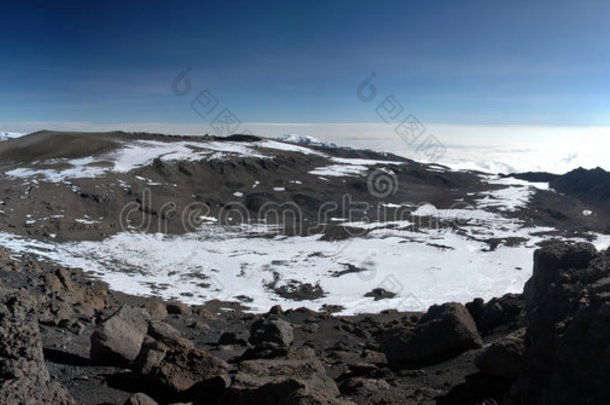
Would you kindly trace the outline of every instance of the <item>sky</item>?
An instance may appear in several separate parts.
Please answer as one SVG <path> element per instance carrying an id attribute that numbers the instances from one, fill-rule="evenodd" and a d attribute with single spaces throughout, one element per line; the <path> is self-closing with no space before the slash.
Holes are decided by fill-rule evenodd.
<path id="1" fill-rule="evenodd" d="M 572 128 L 571 136 L 610 126 L 610 23 L 610 3 L 606 1 L 352 1 L 265 2 L 237 1 L 164 1 L 142 2 L 3 1 L 0 5 L 1 27 L 0 46 L 0 130 L 28 132 L 40 129 L 134 129 L 181 133 L 215 132 L 211 122 L 229 115 L 232 122 L 241 124 L 234 131 L 294 132 L 295 125 L 305 132 L 315 126 L 314 136 L 348 140 L 353 123 L 366 123 L 369 143 L 392 135 L 392 129 L 410 114 L 428 128 L 439 126 L 460 129 L 475 128 L 467 134 L 477 145 L 497 142 L 494 134 L 512 128 L 512 134 L 524 136 L 523 127 L 549 134 L 557 128 Z M 444 144 L 463 144 L 462 140 L 450 138 L 453 131 L 447 129 Z M 369 101 L 372 87 L 376 95 Z"/>

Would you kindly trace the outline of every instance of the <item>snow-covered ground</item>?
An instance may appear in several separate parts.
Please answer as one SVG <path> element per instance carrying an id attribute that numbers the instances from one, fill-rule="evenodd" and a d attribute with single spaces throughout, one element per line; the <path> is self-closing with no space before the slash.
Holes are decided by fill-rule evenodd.
<path id="1" fill-rule="evenodd" d="M 51 243 L 0 232 L 0 245 L 7 248 L 15 255 L 32 254 L 44 257 L 67 266 L 79 267 L 108 282 L 111 288 L 132 294 L 157 295 L 196 304 L 210 299 L 233 300 L 246 296 L 253 311 L 266 311 L 275 303 L 287 308 L 305 306 L 319 310 L 324 304 L 345 306 L 344 313 L 375 312 L 391 308 L 403 310 L 425 310 L 429 305 L 450 301 L 466 302 L 476 297 L 489 298 L 511 292 L 519 292 L 531 274 L 533 250 L 554 229 L 534 227 L 507 215 L 526 205 L 536 189 L 547 189 L 549 185 L 489 175 L 482 180 L 497 188 L 472 196 L 476 206 L 464 205 L 442 210 L 430 204 L 414 206 L 410 220 L 372 223 L 349 221 L 345 218 L 332 218 L 333 222 L 355 229 L 367 230 L 345 241 L 333 242 L 322 240 L 319 235 L 300 237 L 280 236 L 268 227 L 242 228 L 226 228 L 217 224 L 216 218 L 208 217 L 199 230 L 182 236 L 131 232 L 120 233 L 100 242 Z M 310 171 L 313 175 L 330 177 L 365 176 L 377 164 L 386 164 L 385 174 L 393 174 L 390 168 L 403 163 L 358 159 L 335 158 L 297 144 L 314 142 L 285 138 L 290 143 L 267 140 L 252 142 L 208 142 L 178 141 L 174 142 L 140 141 L 125 145 L 101 157 L 39 162 L 4 172 L 5 176 L 31 181 L 65 182 L 70 179 L 103 177 L 109 171 L 124 173 L 152 163 L 154 159 L 193 161 L 219 159 L 236 156 L 272 159 L 277 150 L 327 157 L 327 163 Z M 281 297 L 271 287 L 305 284 L 320 285 L 326 295 L 318 299 L 295 301 Z M 364 295 L 377 287 L 396 293 L 395 298 L 376 301 Z M 610 237 L 605 235 L 593 235 L 598 248 L 608 247 Z M 500 239 L 499 245 L 493 250 L 485 239 Z M 428 167 L 430 171 L 442 172 L 448 169 L 438 165 Z M 82 224 L 96 223 L 92 218 L 77 219 Z M 244 193 L 236 192 L 234 196 L 241 199 Z M 33 225 L 38 218 L 27 218 Z M 422 227 L 411 227 L 417 220 Z M 140 177 L 142 181 L 153 184 L 151 180 Z M 275 187 L 275 191 L 284 191 L 285 187 Z M 592 215 L 588 209 L 583 216 Z"/>
<path id="2" fill-rule="evenodd" d="M 450 301 L 466 302 L 476 297 L 490 298 L 510 292 L 520 292 L 531 273 L 533 250 L 551 228 L 529 227 L 517 220 L 505 218 L 482 208 L 443 210 L 427 205 L 415 209 L 413 217 L 436 224 L 427 230 L 414 232 L 409 221 L 381 223 L 343 223 L 351 227 L 369 229 L 368 235 L 335 242 L 321 240 L 319 235 L 303 237 L 289 237 L 273 234 L 273 229 L 263 226 L 226 228 L 208 220 L 198 231 L 181 236 L 124 232 L 100 242 L 46 243 L 0 232 L 0 244 L 15 254 L 35 254 L 68 266 L 79 267 L 108 282 L 113 289 L 140 295 L 157 295 L 190 303 L 200 303 L 210 299 L 233 300 L 244 297 L 251 299 L 247 304 L 254 311 L 267 311 L 272 305 L 281 304 L 285 309 L 305 306 L 319 310 L 324 304 L 345 306 L 344 313 L 375 312 L 390 308 L 405 310 L 423 310 L 432 304 Z M 307 283 L 320 286 L 326 293 L 324 297 L 312 300 L 295 301 L 278 296 L 269 286 L 275 281 L 275 287 Z M 491 238 L 523 238 L 528 241 L 513 247 L 504 242 L 492 250 L 482 239 Z M 396 293 L 395 298 L 376 301 L 363 295 L 377 287 Z M 606 248 L 610 243 L 610 235 L 595 235 L 597 248 Z M 459 221 L 460 233 L 445 225 L 449 221 Z"/>
<path id="3" fill-rule="evenodd" d="M 334 142 L 323 142 L 318 139 L 311 136 L 295 134 L 285 134 L 276 138 L 279 140 L 285 142 L 297 144 L 313 145 L 317 145 L 331 148 L 339 146 Z"/>
<path id="4" fill-rule="evenodd" d="M 0 131 L 0 142 L 20 137 L 24 135 L 23 133 L 10 132 L 4 131 Z"/>
<path id="5" fill-rule="evenodd" d="M 100 156 L 75 159 L 56 159 L 34 163 L 28 167 L 21 167 L 6 171 L 4 175 L 14 178 L 23 179 L 34 179 L 57 183 L 79 178 L 97 178 L 102 177 L 108 172 L 126 173 L 137 168 L 149 165 L 157 158 L 166 161 L 190 161 L 215 160 L 238 156 L 242 157 L 272 159 L 277 150 L 327 157 L 334 164 L 316 169 L 311 174 L 335 176 L 363 175 L 368 170 L 368 166 L 379 164 L 387 164 L 398 165 L 403 162 L 391 162 L 363 159 L 332 158 L 321 152 L 294 144 L 279 142 L 271 140 L 263 140 L 250 143 L 232 142 L 177 142 L 139 141 L 128 144 L 113 151 Z"/>

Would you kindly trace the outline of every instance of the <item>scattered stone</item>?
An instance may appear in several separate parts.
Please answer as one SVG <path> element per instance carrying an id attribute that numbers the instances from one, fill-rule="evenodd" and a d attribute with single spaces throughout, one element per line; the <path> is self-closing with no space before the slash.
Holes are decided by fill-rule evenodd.
<path id="1" fill-rule="evenodd" d="M 157 341 L 150 336 L 146 336 L 143 341 L 140 352 L 132 365 L 132 368 L 142 375 L 147 375 L 151 373 L 154 367 L 156 367 L 163 359 L 166 353 L 169 349 L 167 345 Z"/>
<path id="2" fill-rule="evenodd" d="M 74 311 L 83 317 L 92 319 L 95 315 L 95 310 L 90 304 L 83 302 L 84 303 L 79 303 L 73 306 Z"/>
<path id="3" fill-rule="evenodd" d="M 64 324 L 72 320 L 76 317 L 75 313 L 71 305 L 63 301 L 53 301 L 48 306 L 50 313 L 40 318 L 41 323 L 58 325 L 64 323 Z"/>
<path id="4" fill-rule="evenodd" d="M 183 346 L 189 348 L 193 348 L 194 346 L 193 342 L 189 340 L 182 337 L 180 332 L 170 325 L 166 323 L 158 321 L 152 321 L 149 325 L 148 330 L 148 334 L 155 339 L 164 343 L 169 346 Z"/>
<path id="5" fill-rule="evenodd" d="M 206 323 L 199 321 L 195 321 L 189 325 L 189 328 L 193 329 L 202 330 L 208 330 L 211 328 Z"/>
<path id="6" fill-rule="evenodd" d="M 280 305 L 276 305 L 274 306 L 269 309 L 268 314 L 273 315 L 279 315 L 283 314 L 283 310 L 281 306 Z"/>
<path id="7" fill-rule="evenodd" d="M 158 403 L 153 399 L 147 395 L 143 393 L 138 393 L 134 394 L 129 398 L 125 401 L 124 405 L 157 405 Z"/>
<path id="8" fill-rule="evenodd" d="M 58 326 L 66 329 L 77 335 L 83 332 L 86 328 L 86 327 L 83 323 L 78 321 L 64 320 L 59 323 Z"/>
<path id="9" fill-rule="evenodd" d="M 264 319 L 260 319 L 253 323 L 250 329 L 250 335 L 249 342 L 255 345 L 266 343 L 271 343 L 283 346 L 290 346 L 294 340 L 293 333 L 293 327 L 289 322 L 273 317 Z"/>
<path id="10" fill-rule="evenodd" d="M 341 400 L 336 398 L 325 392 L 310 388 L 305 384 L 298 380 L 294 379 L 283 379 L 268 383 L 260 387 L 246 388 L 239 389 L 232 387 L 224 394 L 220 401 L 219 405 L 249 405 L 253 404 L 262 405 L 290 404 L 301 405 L 313 404 L 334 405 L 344 405 L 353 404 L 352 402 Z"/>
<path id="11" fill-rule="evenodd" d="M 152 320 L 155 321 L 163 321 L 167 317 L 168 313 L 166 306 L 162 302 L 158 301 L 150 301 L 145 304 L 145 307 L 148 311 Z"/>
<path id="12" fill-rule="evenodd" d="M 55 273 L 62 285 L 64 290 L 68 293 L 76 297 L 76 301 L 82 301 L 84 298 L 83 291 L 82 287 L 76 285 L 72 282 L 71 277 L 67 269 L 62 267 L 58 269 Z"/>
<path id="13" fill-rule="evenodd" d="M 190 315 L 192 311 L 191 310 L 189 306 L 181 302 L 175 301 L 176 302 L 171 302 L 166 304 L 166 308 L 168 313 L 171 314 L 186 315 Z"/>
<path id="14" fill-rule="evenodd" d="M 362 394 L 363 392 L 365 396 L 370 396 L 373 394 L 390 389 L 390 385 L 384 379 L 368 378 L 356 377 L 345 380 L 341 385 L 340 388 L 341 393 L 348 395 L 352 395 L 358 393 Z"/>
<path id="15" fill-rule="evenodd" d="M 62 292 L 63 286 L 60 280 L 55 273 L 46 273 L 43 278 L 44 287 L 48 294 L 58 294 Z"/>
<path id="16" fill-rule="evenodd" d="M 379 365 L 387 364 L 387 359 L 385 354 L 383 353 L 367 349 L 364 349 L 361 355 L 362 360 L 368 362 Z"/>
<path id="17" fill-rule="evenodd" d="M 217 317 L 215 314 L 205 308 L 200 306 L 201 307 L 196 307 L 192 310 L 198 316 L 205 319 L 216 319 Z"/>
<path id="18" fill-rule="evenodd" d="M 224 332 L 219 339 L 218 344 L 221 345 L 238 345 L 243 346 L 247 344 L 246 340 L 238 337 L 238 335 L 234 332 Z"/>
<path id="19" fill-rule="evenodd" d="M 522 294 L 512 294 L 510 293 L 498 298 L 493 298 L 487 303 L 484 306 L 477 323 L 478 328 L 483 332 L 487 332 L 499 326 L 510 327 L 518 324 L 522 324 L 525 306 L 525 300 Z"/>
<path id="20" fill-rule="evenodd" d="M 375 288 L 369 292 L 364 295 L 366 297 L 372 297 L 376 301 L 384 299 L 394 298 L 397 294 L 386 290 L 382 288 Z"/>

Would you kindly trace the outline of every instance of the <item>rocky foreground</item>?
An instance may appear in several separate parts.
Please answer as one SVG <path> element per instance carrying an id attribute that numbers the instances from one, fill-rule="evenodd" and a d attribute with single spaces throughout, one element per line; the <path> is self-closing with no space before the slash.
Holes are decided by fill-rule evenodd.
<path id="1" fill-rule="evenodd" d="M 418 403 L 463 404 L 550 404 L 607 403 L 610 387 L 607 383 L 610 364 L 610 250 L 598 253 L 591 244 L 554 244 L 535 251 L 534 272 L 522 295 L 512 294 L 486 302 L 477 299 L 465 305 L 450 303 L 431 307 L 425 314 L 387 311 L 381 314 L 344 317 L 302 309 L 283 312 L 279 306 L 257 316 L 220 302 L 195 307 L 117 293 L 75 271 L 36 261 L 13 260 L 3 251 L 0 257 L 1 301 L 0 314 L 0 403 L 15 404 L 135 404 L 178 403 L 211 404 L 389 404 Z"/>

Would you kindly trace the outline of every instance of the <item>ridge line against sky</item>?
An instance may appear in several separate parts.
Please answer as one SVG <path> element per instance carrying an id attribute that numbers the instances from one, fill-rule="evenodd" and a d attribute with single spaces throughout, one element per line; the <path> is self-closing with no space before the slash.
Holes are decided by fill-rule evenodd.
<path id="1" fill-rule="evenodd" d="M 0 3 L 0 15 L 4 16 L 0 46 L 0 130 L 22 132 L 49 129 L 78 131 L 107 130 L 144 131 L 167 133 L 220 133 L 209 126 L 219 111 L 230 111 L 242 125 L 229 133 L 248 131 L 271 137 L 293 132 L 351 146 L 385 150 L 425 161 L 396 135 L 396 124 L 410 113 L 447 148 L 443 163 L 502 171 L 525 170 L 565 171 L 575 167 L 599 165 L 610 170 L 608 159 L 601 153 L 610 147 L 610 23 L 610 2 L 599 0 L 553 0 L 493 2 L 483 0 L 383 1 L 344 0 L 299 2 L 238 0 L 223 2 L 186 0 L 178 6 L 137 0 L 124 3 L 32 0 L 27 2 L 8 0 Z M 191 103 L 205 90 L 218 107 L 206 117 L 199 117 Z M 381 110 L 399 118 L 387 125 L 379 109 L 382 102 L 391 97 L 394 105 Z M 189 91 L 183 92 L 174 85 L 183 72 L 182 82 Z M 376 97 L 363 96 L 362 90 L 374 92 Z"/>
<path id="2" fill-rule="evenodd" d="M 471 169 L 489 172 L 547 171 L 555 173 L 564 173 L 577 167 L 591 168 L 600 167 L 610 171 L 610 163 L 607 158 L 607 152 L 610 148 L 610 127 L 505 125 L 480 125 L 425 124 L 426 132 L 434 135 L 448 150 L 438 162 L 459 169 Z M 323 141 L 332 141 L 340 145 L 388 152 L 426 162 L 426 156 L 417 151 L 417 145 L 407 145 L 395 132 L 395 126 L 379 122 L 375 123 L 334 123 L 326 124 L 304 123 L 242 123 L 241 128 L 257 135 L 272 138 L 289 133 L 312 136 Z M 68 122 L 47 121 L 43 122 L 18 123 L 0 122 L 0 130 L 25 133 L 45 129 L 71 131 L 108 131 L 149 132 L 182 135 L 201 135 L 215 133 L 208 123 L 188 123 L 178 124 L 156 123 L 133 123 L 99 124 L 84 122 Z"/>

